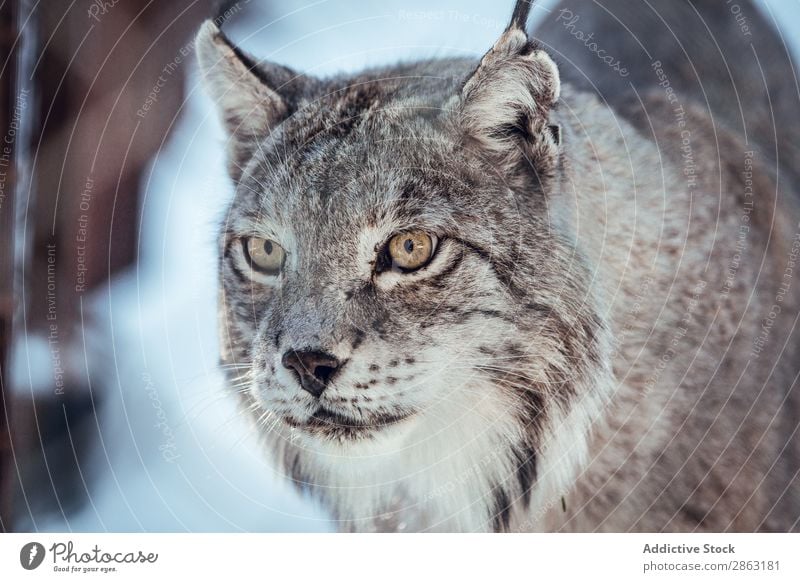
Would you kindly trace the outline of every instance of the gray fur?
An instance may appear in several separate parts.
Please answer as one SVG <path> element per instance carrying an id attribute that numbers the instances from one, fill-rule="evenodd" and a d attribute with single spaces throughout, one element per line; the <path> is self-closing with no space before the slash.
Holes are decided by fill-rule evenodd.
<path id="1" fill-rule="evenodd" d="M 774 353 L 750 354 L 784 276 L 798 228 L 798 211 L 783 191 L 776 204 L 774 178 L 754 155 L 753 178 L 759 197 L 749 219 L 746 249 L 735 248 L 744 206 L 744 146 L 739 136 L 713 126 L 705 113 L 685 104 L 697 183 L 687 183 L 681 133 L 669 102 L 658 92 L 645 96 L 646 118 L 633 109 L 625 121 L 593 95 L 561 85 L 554 61 L 513 23 L 480 63 L 454 59 L 406 64 L 328 79 L 313 79 L 240 55 L 212 23 L 205 24 L 197 39 L 199 61 L 231 137 L 230 166 L 237 190 L 220 231 L 220 323 L 223 363 L 272 454 L 291 480 L 325 504 L 347 530 L 515 531 L 520 530 L 778 530 L 798 529 L 797 443 L 796 339 L 793 334 L 800 284 L 791 285 L 781 300 L 781 316 L 772 321 L 768 341 Z M 379 251 L 392 234 L 414 228 L 437 235 L 439 244 L 431 264 L 410 274 L 374 271 Z M 346 362 L 317 402 L 281 365 L 281 355 L 289 349 L 319 349 Z M 242 267 L 240 238 L 255 235 L 277 241 L 288 253 L 283 273 L 272 279 L 255 277 Z M 733 254 L 741 254 L 732 286 L 727 284 Z"/>

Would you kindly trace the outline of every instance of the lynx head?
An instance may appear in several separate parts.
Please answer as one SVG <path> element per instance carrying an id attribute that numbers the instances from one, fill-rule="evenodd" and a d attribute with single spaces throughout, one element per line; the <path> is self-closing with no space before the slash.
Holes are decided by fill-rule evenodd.
<path id="1" fill-rule="evenodd" d="M 567 233 L 559 230 L 552 207 L 561 176 L 560 133 L 552 118 L 560 94 L 557 65 L 523 31 L 528 2 L 521 2 L 507 30 L 479 63 L 463 60 L 428 61 L 324 79 L 308 76 L 276 64 L 258 63 L 231 44 L 212 22 L 205 23 L 196 42 L 200 66 L 229 136 L 229 170 L 237 190 L 221 229 L 221 312 L 222 358 L 256 417 L 275 430 L 299 434 L 298 448 L 401 450 L 435 433 L 451 435 L 453 453 L 480 433 L 515 476 L 504 494 L 510 499 L 527 498 L 536 476 L 536 459 L 582 394 L 603 359 L 602 323 L 586 293 L 590 273 Z"/>

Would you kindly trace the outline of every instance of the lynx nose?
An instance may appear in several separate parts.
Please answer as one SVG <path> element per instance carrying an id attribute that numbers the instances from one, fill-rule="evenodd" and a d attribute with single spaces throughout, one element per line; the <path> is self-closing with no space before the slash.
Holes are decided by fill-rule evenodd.
<path id="1" fill-rule="evenodd" d="M 322 352 L 310 350 L 288 350 L 282 357 L 283 366 L 295 372 L 303 389 L 316 397 L 320 396 L 341 365 L 338 359 L 331 355 Z"/>

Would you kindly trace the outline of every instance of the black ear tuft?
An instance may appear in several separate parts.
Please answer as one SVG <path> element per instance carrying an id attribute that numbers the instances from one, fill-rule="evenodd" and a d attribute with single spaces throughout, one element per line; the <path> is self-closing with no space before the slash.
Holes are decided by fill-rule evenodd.
<path id="1" fill-rule="evenodd" d="M 524 31 L 526 26 L 531 7 L 534 1 L 535 0 L 517 0 L 507 30 L 514 28 Z"/>

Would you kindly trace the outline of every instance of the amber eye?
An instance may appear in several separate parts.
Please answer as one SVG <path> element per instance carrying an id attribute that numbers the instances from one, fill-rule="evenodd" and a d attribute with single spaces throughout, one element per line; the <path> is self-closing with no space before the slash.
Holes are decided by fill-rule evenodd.
<path id="1" fill-rule="evenodd" d="M 426 265 L 432 257 L 434 251 L 435 239 L 430 235 L 422 231 L 410 231 L 398 234 L 391 238 L 388 245 L 388 253 L 394 266 L 398 267 L 403 270 L 410 271 L 418 269 Z"/>
<path id="2" fill-rule="evenodd" d="M 273 241 L 268 239 L 257 237 L 250 237 L 242 240 L 245 253 L 249 263 L 253 269 L 271 275 L 276 275 L 280 272 L 285 260 L 285 251 L 280 245 Z"/>

